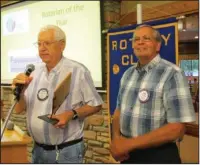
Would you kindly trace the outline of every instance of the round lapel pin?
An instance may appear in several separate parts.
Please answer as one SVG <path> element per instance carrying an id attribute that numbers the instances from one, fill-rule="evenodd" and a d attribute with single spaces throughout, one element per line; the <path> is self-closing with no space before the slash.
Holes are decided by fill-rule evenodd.
<path id="1" fill-rule="evenodd" d="M 49 95 L 48 94 L 48 90 L 45 88 L 41 88 L 38 92 L 37 96 L 38 100 L 43 101 L 47 99 Z"/>
<path id="2" fill-rule="evenodd" d="M 139 98 L 140 102 L 144 103 L 148 101 L 149 99 L 150 94 L 149 93 L 146 89 L 141 89 L 139 92 Z"/>

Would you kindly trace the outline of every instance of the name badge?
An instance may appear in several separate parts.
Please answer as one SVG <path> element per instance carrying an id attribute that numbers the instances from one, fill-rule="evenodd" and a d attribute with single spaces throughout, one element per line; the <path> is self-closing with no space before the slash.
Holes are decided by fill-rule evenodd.
<path id="1" fill-rule="evenodd" d="M 47 99 L 49 95 L 48 94 L 48 90 L 46 88 L 42 88 L 38 91 L 37 96 L 38 100 L 43 101 Z"/>
<path id="2" fill-rule="evenodd" d="M 144 103 L 148 101 L 149 99 L 150 94 L 149 93 L 146 89 L 141 89 L 139 92 L 139 98 L 140 102 Z"/>

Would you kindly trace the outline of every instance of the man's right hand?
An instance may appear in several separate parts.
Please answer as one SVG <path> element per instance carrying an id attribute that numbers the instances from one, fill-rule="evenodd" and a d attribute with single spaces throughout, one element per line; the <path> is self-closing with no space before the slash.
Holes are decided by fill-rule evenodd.
<path id="1" fill-rule="evenodd" d="M 13 79 L 12 86 L 13 91 L 15 89 L 17 84 L 24 84 L 26 88 L 28 85 L 29 85 L 33 78 L 34 77 L 29 77 L 24 73 L 20 73 Z M 25 91 L 24 89 L 23 92 Z"/>
<path id="2" fill-rule="evenodd" d="M 24 92 L 32 80 L 33 79 L 32 77 L 28 77 L 25 73 L 19 73 L 13 80 L 12 84 L 12 88 L 15 96 L 17 96 L 15 92 L 16 86 L 20 84 L 25 86 L 24 87 L 20 93 L 19 93 L 21 96 L 18 101 L 18 102 L 15 107 L 15 111 L 16 113 L 20 113 L 25 110 L 26 110 L 26 104 L 24 98 L 25 97 L 21 97 L 24 95 Z"/>

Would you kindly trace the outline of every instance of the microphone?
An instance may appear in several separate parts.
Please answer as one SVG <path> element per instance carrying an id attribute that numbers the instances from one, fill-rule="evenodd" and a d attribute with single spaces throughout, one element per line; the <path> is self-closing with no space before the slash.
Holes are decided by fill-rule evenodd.
<path id="1" fill-rule="evenodd" d="M 24 87 L 24 84 L 16 84 L 16 88 L 14 90 L 14 95 L 15 95 L 17 100 L 19 101 L 20 97 L 20 94 Z M 27 66 L 24 73 L 26 74 L 24 75 L 30 76 L 31 73 L 33 73 L 31 72 L 35 70 L 35 66 L 32 64 L 31 64 L 27 65 Z"/>

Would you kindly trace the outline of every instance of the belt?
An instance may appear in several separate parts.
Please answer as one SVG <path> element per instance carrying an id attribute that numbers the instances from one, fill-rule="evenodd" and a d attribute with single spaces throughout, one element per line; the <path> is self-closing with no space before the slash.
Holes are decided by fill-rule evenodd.
<path id="1" fill-rule="evenodd" d="M 42 144 L 35 142 L 36 145 L 44 149 L 45 150 L 55 150 L 56 148 L 56 146 L 57 146 L 58 149 L 64 149 L 62 148 L 67 147 L 78 143 L 82 141 L 83 139 L 84 138 L 79 138 L 81 139 L 78 139 L 66 142 L 58 145 L 54 145 L 50 145 Z"/>

